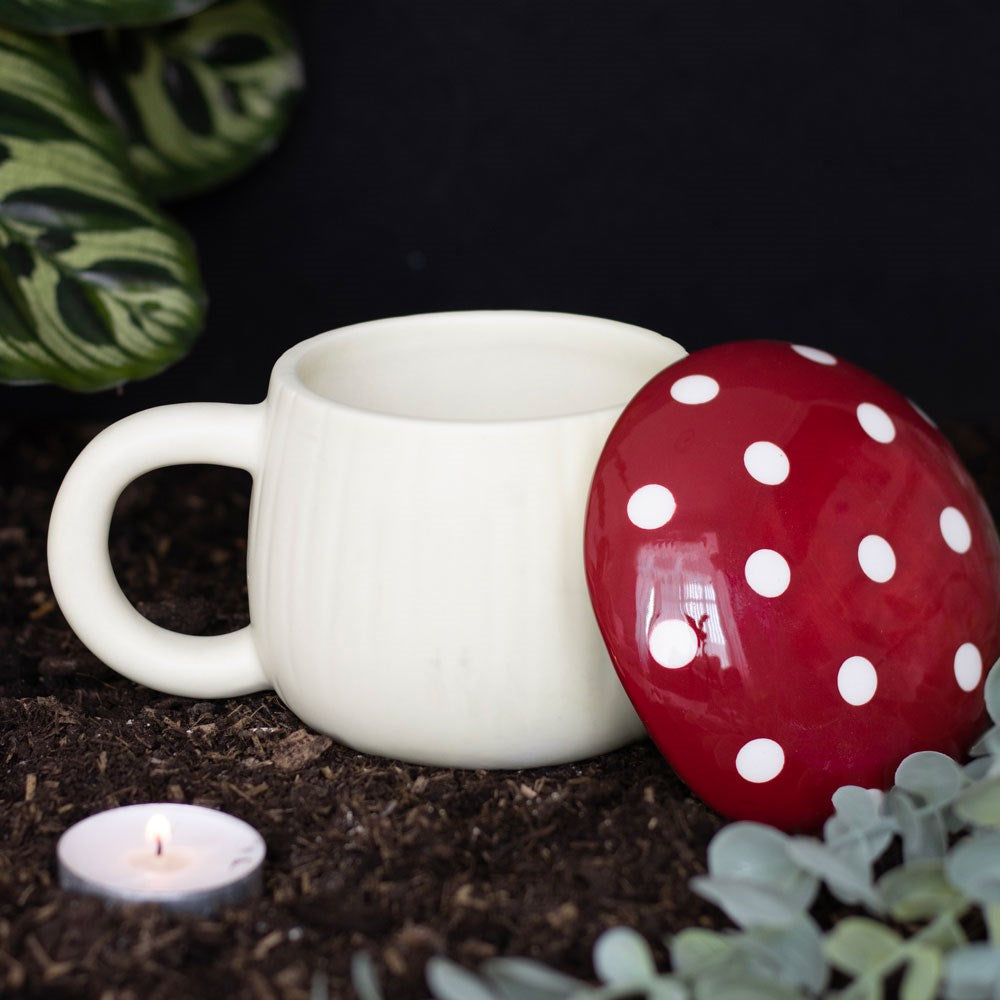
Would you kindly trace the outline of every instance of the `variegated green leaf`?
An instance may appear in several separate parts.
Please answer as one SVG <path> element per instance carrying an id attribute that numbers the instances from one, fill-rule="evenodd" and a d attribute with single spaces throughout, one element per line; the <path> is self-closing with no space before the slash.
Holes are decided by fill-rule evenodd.
<path id="1" fill-rule="evenodd" d="M 62 34 L 109 26 L 152 24 L 187 16 L 209 5 L 214 0 L 0 0 L 0 24 L 31 32 L 46 34 Z"/>
<path id="2" fill-rule="evenodd" d="M 185 353 L 202 325 L 204 304 L 193 248 L 187 236 L 136 189 L 118 132 L 98 113 L 68 55 L 55 43 L 0 29 L 0 381 L 49 381 L 77 390 L 95 390 L 158 372 Z"/>
<path id="3" fill-rule="evenodd" d="M 303 73 L 294 35 L 276 0 L 225 0 L 186 21 L 162 27 L 94 33 L 73 38 L 72 50 L 100 107 L 124 132 L 130 159 L 144 186 L 154 197 L 166 199 L 185 196 L 214 187 L 246 169 L 273 147 L 286 126 L 291 108 L 303 88 Z"/>

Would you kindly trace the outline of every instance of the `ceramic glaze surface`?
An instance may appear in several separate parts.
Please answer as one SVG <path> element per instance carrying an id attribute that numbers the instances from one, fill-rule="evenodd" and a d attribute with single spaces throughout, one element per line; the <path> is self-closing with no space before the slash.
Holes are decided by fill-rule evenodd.
<path id="1" fill-rule="evenodd" d="M 606 436 L 629 398 L 651 377 L 685 353 L 678 345 L 650 331 L 589 317 L 527 312 L 470 312 L 394 318 L 329 332 L 291 348 L 274 366 L 267 400 L 260 405 L 179 404 L 134 415 L 107 429 L 85 449 L 66 477 L 53 510 L 49 540 L 49 574 L 65 616 L 84 642 L 109 665 L 143 684 L 192 697 L 225 697 L 271 686 L 306 723 L 358 749 L 418 762 L 467 767 L 529 767 L 588 757 L 642 737 L 642 725 L 615 676 L 590 606 L 580 553 L 588 485 Z M 196 637 L 168 632 L 140 616 L 117 587 L 107 550 L 108 527 L 117 494 L 128 481 L 158 465 L 195 461 L 239 465 L 253 474 L 247 558 L 251 626 L 226 636 Z"/>
<path id="2" fill-rule="evenodd" d="M 1000 653 L 1000 541 L 984 501 L 946 439 L 911 402 L 873 376 L 818 349 L 776 342 L 739 342 L 698 351 L 657 376 L 628 406 L 609 437 L 595 474 L 586 520 L 586 573 L 594 607 L 620 679 L 659 748 L 694 791 L 726 816 L 770 822 L 789 829 L 815 827 L 832 811 L 830 796 L 843 783 L 885 789 L 904 755 L 930 748 L 961 757 L 983 725 L 983 678 Z"/>

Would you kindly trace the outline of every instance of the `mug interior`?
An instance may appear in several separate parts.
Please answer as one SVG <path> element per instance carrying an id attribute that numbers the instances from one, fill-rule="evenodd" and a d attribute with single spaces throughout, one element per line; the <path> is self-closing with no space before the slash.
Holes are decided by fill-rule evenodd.
<path id="1" fill-rule="evenodd" d="M 611 321 L 564 314 L 521 312 L 473 312 L 428 314 L 359 324 L 313 338 L 289 352 L 293 376 L 309 391 L 343 406 L 405 418 L 478 422 L 546 419 L 621 407 L 655 373 L 684 353 L 670 356 L 671 341 L 641 328 Z"/>

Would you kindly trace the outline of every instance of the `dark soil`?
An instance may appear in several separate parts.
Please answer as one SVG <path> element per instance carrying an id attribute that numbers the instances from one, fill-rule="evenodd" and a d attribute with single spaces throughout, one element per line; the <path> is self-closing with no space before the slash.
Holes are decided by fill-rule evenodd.
<path id="1" fill-rule="evenodd" d="M 44 559 L 48 511 L 66 467 L 95 429 L 21 427 L 0 423 L 0 773 L 0 996 L 124 998 L 307 998 L 316 973 L 326 975 L 332 997 L 349 997 L 348 965 L 354 951 L 372 952 L 391 998 L 426 997 L 422 970 L 429 955 L 444 954 L 472 966 L 493 955 L 530 955 L 573 974 L 590 977 L 592 942 L 605 927 L 627 923 L 646 935 L 663 959 L 662 935 L 695 923 L 722 927 L 725 918 L 688 891 L 688 879 L 704 870 L 705 847 L 722 820 L 690 796 L 648 742 L 577 765 L 518 772 L 467 772 L 408 765 L 355 753 L 306 730 L 271 694 L 207 703 L 166 696 L 124 680 L 94 659 L 69 630 L 51 596 Z M 53 862 L 57 838 L 67 827 L 96 810 L 157 799 L 219 807 L 253 824 L 269 844 L 263 896 L 209 920 L 167 914 L 150 905 L 116 910 L 57 888 Z M 247 622 L 244 549 L 250 483 L 244 474 L 214 467 L 187 467 L 150 474 L 125 491 L 112 532 L 112 554 L 123 587 L 144 613 L 159 624 L 202 635 L 228 631 Z M 949 427 L 950 434 L 997 513 L 1000 508 L 1000 441 L 969 428 Z"/>

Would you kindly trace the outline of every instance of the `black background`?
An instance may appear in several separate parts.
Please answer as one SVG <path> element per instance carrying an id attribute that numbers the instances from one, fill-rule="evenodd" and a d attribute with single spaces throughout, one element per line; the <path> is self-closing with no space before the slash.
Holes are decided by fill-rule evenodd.
<path id="1" fill-rule="evenodd" d="M 776 337 L 828 348 L 876 372 L 940 419 L 968 419 L 1000 426 L 997 349 L 1000 152 L 1000 22 L 995 3 L 739 2 L 732 0 L 355 0 L 291 0 L 305 55 L 309 90 L 284 141 L 270 158 L 227 188 L 171 208 L 195 236 L 211 301 L 208 326 L 189 358 L 152 380 L 91 397 L 45 388 L 0 388 L 6 406 L 22 413 L 115 417 L 152 404 L 193 399 L 252 401 L 264 397 L 270 364 L 291 343 L 342 324 L 410 312 L 473 308 L 553 309 L 610 317 L 657 329 L 692 349 L 733 338 Z"/>

